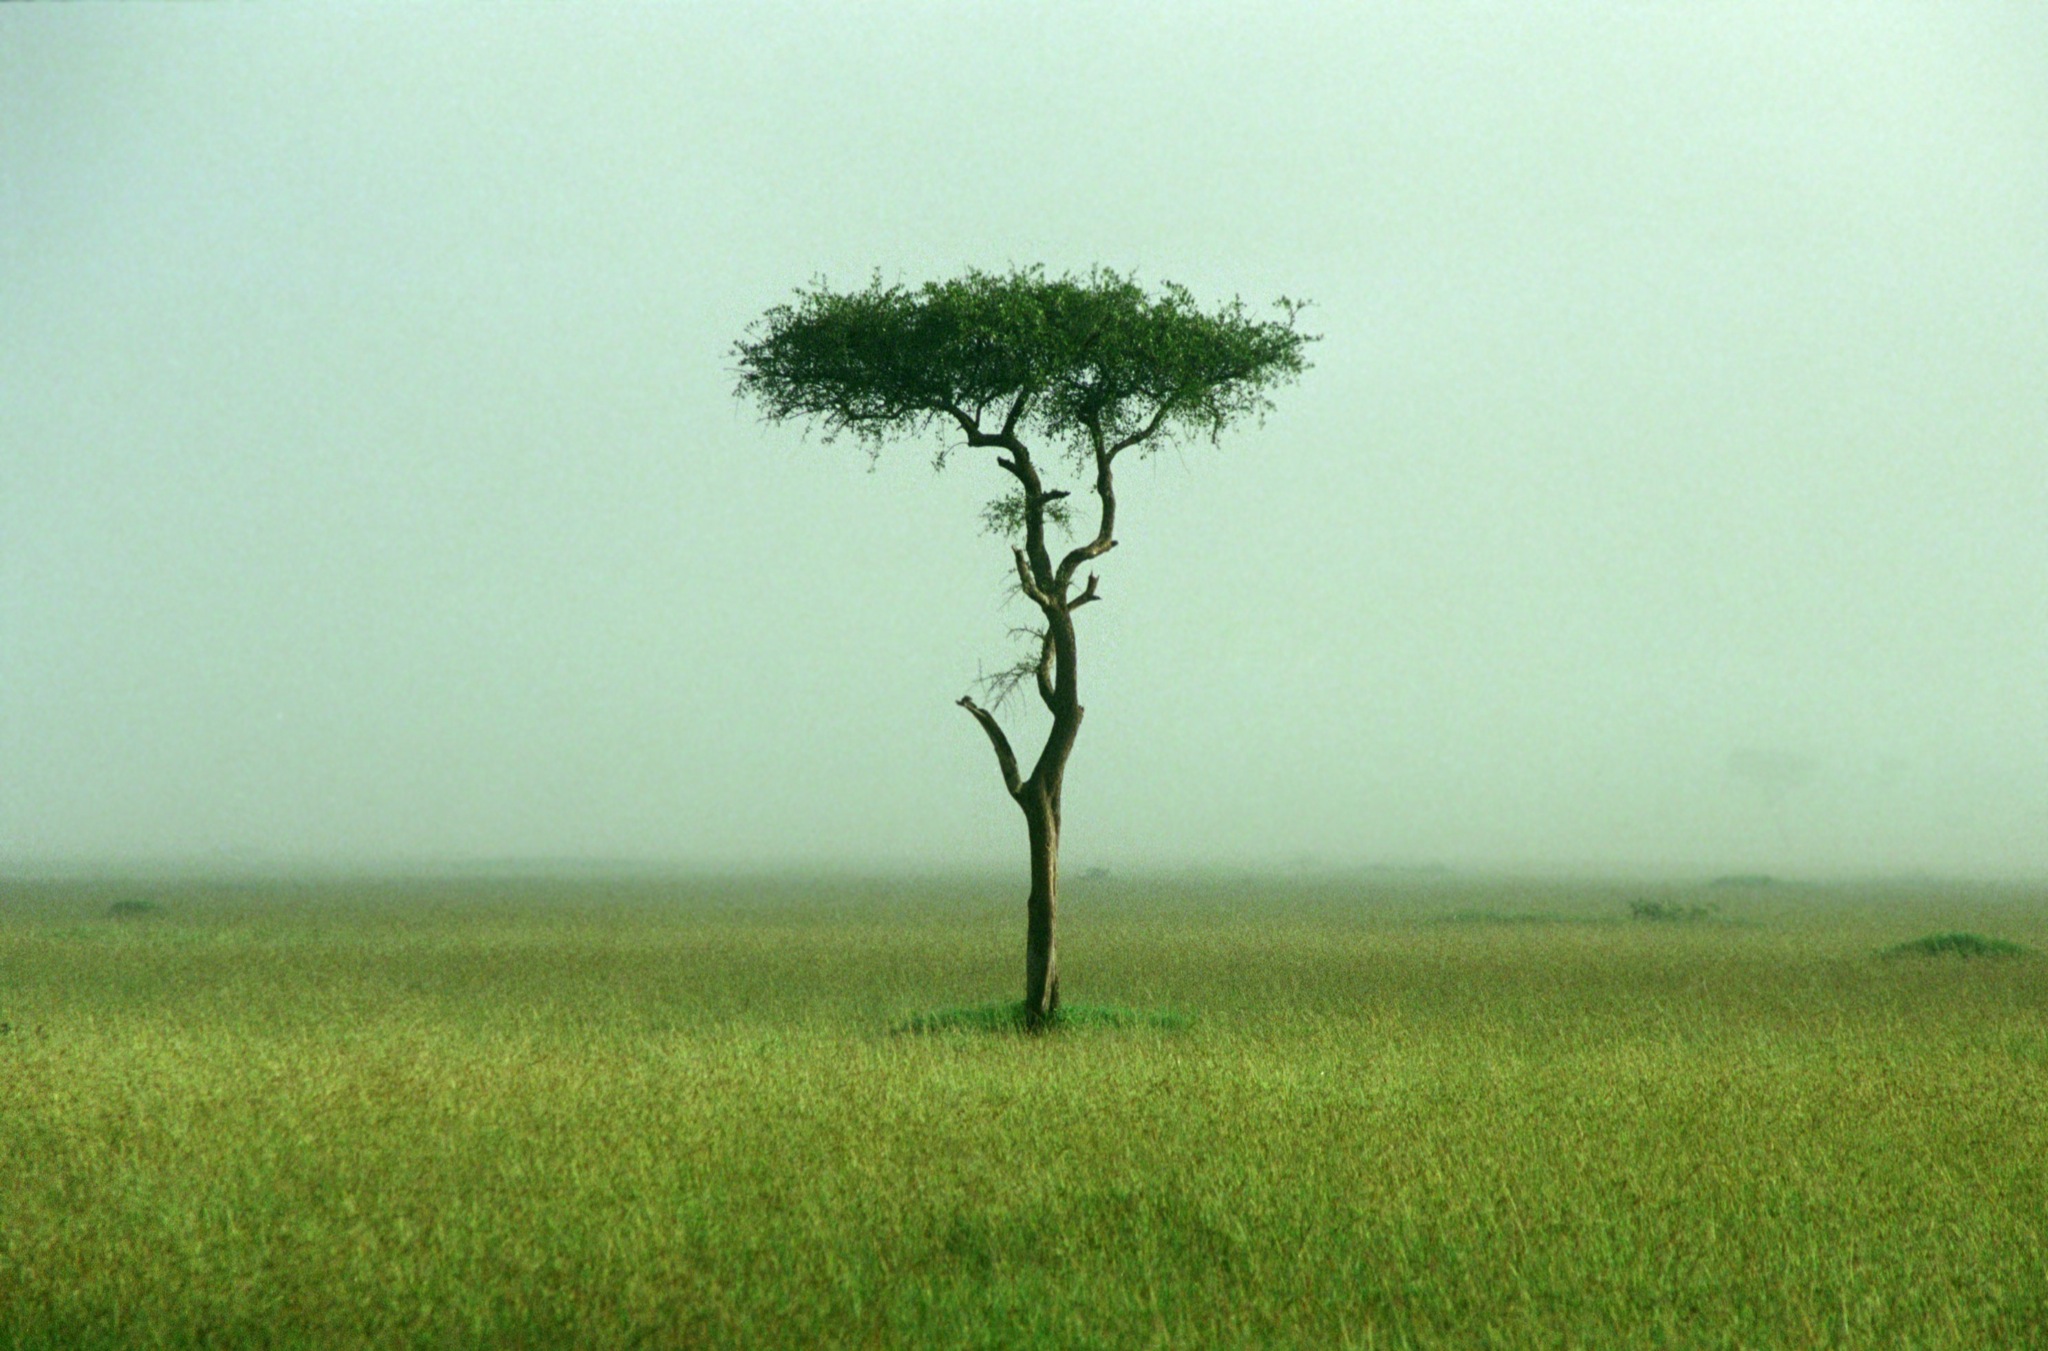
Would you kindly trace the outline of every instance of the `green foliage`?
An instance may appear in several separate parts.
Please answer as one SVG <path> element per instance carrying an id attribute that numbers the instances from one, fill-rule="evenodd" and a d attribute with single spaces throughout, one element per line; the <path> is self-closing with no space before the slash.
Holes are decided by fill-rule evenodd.
<path id="1" fill-rule="evenodd" d="M 983 526 L 987 533 L 1010 538 L 1021 538 L 1025 535 L 1027 519 L 1024 493 L 1019 489 L 985 504 L 982 513 Z M 1071 529 L 1071 510 L 1066 500 L 1059 499 L 1045 503 L 1042 508 L 1045 521 L 1065 531 Z"/>
<path id="2" fill-rule="evenodd" d="M 1686 905 L 1642 899 L 1631 902 L 1630 913 L 1633 919 L 1650 922 L 1665 923 L 1695 923 L 1712 919 L 1713 906 L 1698 904 Z"/>
<path id="3" fill-rule="evenodd" d="M 1934 934 L 1894 946 L 1887 950 L 1888 955 L 1897 956 L 2007 957 L 2027 955 L 2031 950 L 2024 946 L 2007 940 L 1987 937 L 1968 932 L 1949 932 Z"/>
<path id="4" fill-rule="evenodd" d="M 820 281 L 769 312 L 736 346 L 740 396 L 755 401 L 770 420 L 811 419 L 823 426 L 827 439 L 849 433 L 875 449 L 884 439 L 938 429 L 949 435 L 958 429 L 955 409 L 994 432 L 1020 397 L 1025 403 L 1016 430 L 1040 433 L 1084 464 L 1094 446 L 1141 434 L 1156 417 L 1161 439 L 1178 431 L 1215 435 L 1233 422 L 1269 409 L 1268 391 L 1306 371 L 1305 346 L 1314 339 L 1296 330 L 1299 303 L 1281 299 L 1278 320 L 1256 320 L 1239 300 L 1205 312 L 1186 288 L 1167 282 L 1155 294 L 1110 269 L 1054 278 L 1035 267 L 997 274 L 978 271 L 911 289 L 874 279 L 860 291 L 834 291 Z"/>

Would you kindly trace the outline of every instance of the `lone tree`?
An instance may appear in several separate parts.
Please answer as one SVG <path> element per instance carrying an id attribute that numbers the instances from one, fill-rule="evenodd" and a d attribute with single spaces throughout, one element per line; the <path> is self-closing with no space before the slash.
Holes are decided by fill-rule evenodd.
<path id="1" fill-rule="evenodd" d="M 935 468 L 961 447 L 989 451 L 1014 484 L 984 509 L 985 523 L 1012 540 L 1017 588 L 1042 615 L 1033 653 L 988 681 L 993 703 L 1028 681 L 1051 715 L 1051 729 L 1027 775 L 994 713 L 965 695 L 957 701 L 987 733 L 1007 791 L 1024 814 L 1030 849 L 1025 1008 L 1027 1026 L 1041 1028 L 1054 1018 L 1059 1002 L 1055 930 L 1063 774 L 1082 720 L 1074 612 L 1100 596 L 1094 570 L 1076 590 L 1076 576 L 1118 543 L 1114 466 L 1126 453 L 1147 454 L 1181 436 L 1219 437 L 1226 427 L 1271 408 L 1268 392 L 1307 370 L 1297 302 L 1281 299 L 1276 320 L 1255 319 L 1239 301 L 1204 312 L 1185 288 L 1167 283 L 1155 294 L 1111 270 L 1052 278 L 1035 267 L 998 275 L 977 271 L 912 290 L 875 280 L 864 290 L 799 289 L 791 303 L 772 308 L 736 346 L 740 397 L 754 400 L 768 420 L 806 419 L 822 426 L 825 441 L 850 433 L 875 456 L 889 439 L 938 433 Z M 1049 481 L 1061 469 L 1087 482 L 1096 500 L 1095 530 L 1055 559 L 1047 529 L 1070 530 L 1070 491 Z"/>

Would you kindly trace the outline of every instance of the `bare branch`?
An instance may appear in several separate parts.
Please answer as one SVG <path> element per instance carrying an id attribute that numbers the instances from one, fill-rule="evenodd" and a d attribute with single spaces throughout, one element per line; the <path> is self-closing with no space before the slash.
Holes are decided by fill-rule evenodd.
<path id="1" fill-rule="evenodd" d="M 999 711 L 1025 679 L 1035 676 L 1037 661 L 1035 657 L 1020 660 L 993 673 L 979 675 L 975 681 L 991 699 L 990 711 Z"/>
<path id="2" fill-rule="evenodd" d="M 1104 538 L 1099 535 L 1095 540 L 1071 550 L 1060 566 L 1058 577 L 1069 582 L 1080 564 L 1099 557 L 1115 547 L 1119 541 L 1113 538 Z"/>
<path id="3" fill-rule="evenodd" d="M 1100 452 L 1097 456 L 1097 479 L 1095 487 L 1100 513 L 1096 536 L 1091 540 L 1070 550 L 1061 561 L 1054 575 L 1054 589 L 1063 591 L 1081 565 L 1101 556 L 1117 545 L 1114 536 L 1116 504 L 1109 454 Z"/>
<path id="4" fill-rule="evenodd" d="M 971 415 L 954 403 L 946 402 L 941 405 L 940 409 L 954 418 L 966 436 L 970 445 L 978 445 L 983 443 L 979 440 L 983 435 L 977 417 Z"/>
<path id="5" fill-rule="evenodd" d="M 1171 399 L 1161 402 L 1143 428 L 1116 441 L 1101 457 L 1105 461 L 1126 449 L 1147 440 L 1157 433 L 1174 405 Z"/>
<path id="6" fill-rule="evenodd" d="M 1097 589 L 1098 577 L 1092 571 L 1088 576 L 1086 584 L 1082 593 L 1068 602 L 1066 607 L 1069 611 L 1096 600 L 1100 599 Z"/>
<path id="7" fill-rule="evenodd" d="M 1022 517 L 1025 540 L 1019 566 L 1024 592 L 1043 608 L 1049 605 L 1054 573 L 1044 538 L 1045 505 L 1070 495 L 1063 490 L 1046 491 L 1027 447 L 1007 431 L 999 437 L 985 438 L 983 444 L 998 444 L 1010 453 L 997 458 L 997 465 L 1017 479 L 1023 490 Z"/>
<path id="8" fill-rule="evenodd" d="M 1033 682 L 1041 699 L 1049 710 L 1055 710 L 1055 666 L 1056 646 L 1051 626 L 1013 626 L 1007 635 L 1012 639 L 1027 638 L 1036 641 L 1036 651 L 994 672 L 978 675 L 976 682 L 991 699 L 990 711 L 999 711 L 1027 679 Z"/>
<path id="9" fill-rule="evenodd" d="M 1071 550 L 1063 557 L 1053 577 L 1053 590 L 1063 591 L 1081 565 L 1098 557 L 1115 547 L 1114 533 L 1116 510 L 1112 465 L 1116 452 L 1157 430 L 1164 416 L 1165 408 L 1163 404 L 1139 438 L 1127 437 L 1113 445 L 1107 444 L 1099 422 L 1091 421 L 1087 424 L 1096 470 L 1095 492 L 1099 506 L 1098 530 L 1092 540 Z"/>
<path id="10" fill-rule="evenodd" d="M 1042 609 L 1050 611 L 1056 603 L 1036 582 L 1031 564 L 1024 547 L 1013 547 L 1020 588 L 1025 595 Z"/>
<path id="11" fill-rule="evenodd" d="M 1040 634 L 1041 643 L 1039 656 L 1034 671 L 1036 684 L 1042 703 L 1050 710 L 1056 709 L 1053 675 L 1054 642 L 1051 628 L 1049 627 Z"/>
<path id="12" fill-rule="evenodd" d="M 1022 638 L 1033 640 L 1039 644 L 1037 650 L 992 673 L 978 675 L 976 682 L 991 698 L 990 711 L 998 711 L 1027 679 L 1037 680 L 1045 660 L 1044 643 L 1050 629 L 1034 626 L 1017 626 L 1010 629 L 1007 636 L 1013 640 Z"/>
<path id="13" fill-rule="evenodd" d="M 997 462 L 1014 473 L 1019 473 L 1019 469 L 1031 471 L 1028 459 L 1015 435 L 1013 422 L 1007 420 L 1001 432 L 991 433 L 983 430 L 980 421 L 980 408 L 972 415 L 954 402 L 946 401 L 937 404 L 934 410 L 950 415 L 960 427 L 969 446 L 978 448 L 998 447 L 1010 450 L 1024 460 L 1021 466 L 1014 466 L 1001 460 Z M 1012 415 L 1016 414 L 1017 408 L 1013 406 Z M 1035 482 L 1035 470 L 1031 478 Z"/>
<path id="14" fill-rule="evenodd" d="M 1034 498 L 1043 501 L 1047 496 L 1035 466 L 1026 450 L 1020 445 L 1011 445 L 1011 455 L 996 457 L 997 466 L 1017 479 L 1022 486 L 1028 502 Z"/>
<path id="15" fill-rule="evenodd" d="M 980 707 L 968 696 L 963 696 L 956 702 L 976 718 L 989 738 L 996 754 L 1006 789 L 1014 800 L 1022 795 L 1022 786 L 1015 757 L 1008 740 L 1000 725 L 990 713 Z"/>
<path id="16" fill-rule="evenodd" d="M 1030 390 L 1019 391 L 1004 421 L 1001 434 L 1004 438 L 1014 438 L 1015 432 L 1030 400 Z"/>

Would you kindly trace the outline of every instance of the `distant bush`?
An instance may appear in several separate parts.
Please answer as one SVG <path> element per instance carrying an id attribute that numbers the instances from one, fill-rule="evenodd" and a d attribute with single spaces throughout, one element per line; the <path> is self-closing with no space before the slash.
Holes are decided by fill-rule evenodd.
<path id="1" fill-rule="evenodd" d="M 1648 900 L 1638 900 L 1631 903 L 1630 912 L 1633 919 L 1654 922 L 1679 923 L 1704 921 L 1712 918 L 1712 906 L 1698 904 L 1686 905 Z"/>
<path id="2" fill-rule="evenodd" d="M 122 899 L 114 902 L 108 906 L 106 913 L 110 918 L 121 919 L 130 919 L 144 917 L 158 913 L 161 908 L 156 902 L 144 899 Z"/>
<path id="3" fill-rule="evenodd" d="M 1722 888 L 1739 887 L 1766 887 L 1774 884 L 1776 880 L 1772 875 L 1764 873 L 1723 874 L 1714 878 L 1709 885 Z"/>
<path id="4" fill-rule="evenodd" d="M 1903 956 L 2009 957 L 2029 954 L 2032 950 L 2018 943 L 1967 932 L 1952 932 L 1931 935 L 1886 949 L 1887 956 Z"/>

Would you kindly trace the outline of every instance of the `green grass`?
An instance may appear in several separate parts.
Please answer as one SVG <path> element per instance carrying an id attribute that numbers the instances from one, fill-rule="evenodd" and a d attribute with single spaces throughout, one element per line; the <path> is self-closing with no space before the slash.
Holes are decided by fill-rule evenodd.
<path id="1" fill-rule="evenodd" d="M 987 1034 L 1018 1034 L 1031 1032 L 1023 1000 L 961 1008 L 943 1009 L 914 1015 L 898 1029 L 915 1035 L 960 1032 Z M 1049 1031 L 1057 1032 L 1099 1029 L 1149 1028 L 1175 1032 L 1189 1026 L 1190 1018 L 1172 1010 L 1136 1010 L 1113 1005 L 1062 1005 L 1052 1017 Z"/>
<path id="2" fill-rule="evenodd" d="M 2032 950 L 2023 945 L 1999 938 L 1991 938 L 1968 932 L 1949 932 L 1935 934 L 1888 948 L 1889 955 L 1908 956 L 2006 957 L 2029 955 Z"/>
<path id="3" fill-rule="evenodd" d="M 996 1035 L 1021 977 L 1022 904 L 1011 885 L 865 882 L 0 884 L 0 1348 L 204 1346 L 1376 1346 L 2048 1346 L 2048 962 L 1896 961 L 1880 954 L 1918 933 L 1983 932 L 2048 943 L 2048 898 L 2039 889 L 1719 889 L 1716 924 L 1617 923 L 1634 898 L 1691 906 L 1704 889 L 1460 883 L 1442 879 L 1281 885 L 1252 880 L 1076 883 L 1065 898 L 1060 960 L 1073 1023 L 1049 1036 Z M 146 895 L 160 906 L 142 925 L 108 918 L 110 904 Z M 1559 922 L 1445 922 L 1463 911 Z"/>
<path id="4" fill-rule="evenodd" d="M 1461 909 L 1439 917 L 1434 922 L 1450 924 L 1501 925 L 1530 924 L 1590 923 L 1604 921 L 1582 917 L 1567 916 L 1547 911 L 1510 912 L 1484 909 Z"/>

